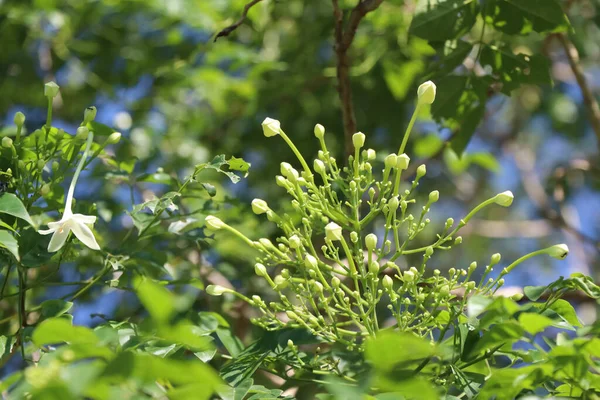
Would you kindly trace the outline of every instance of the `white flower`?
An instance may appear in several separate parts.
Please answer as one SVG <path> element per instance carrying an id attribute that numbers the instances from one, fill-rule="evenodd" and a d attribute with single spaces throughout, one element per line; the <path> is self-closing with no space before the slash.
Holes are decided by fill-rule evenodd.
<path id="1" fill-rule="evenodd" d="M 280 134 L 280 121 L 267 117 L 262 123 L 263 132 L 266 137 L 270 137 L 275 136 Z"/>
<path id="2" fill-rule="evenodd" d="M 67 207 L 60 221 L 48 223 L 49 230 L 39 230 L 38 232 L 43 235 L 53 234 L 48 247 L 48 252 L 55 252 L 61 249 L 66 242 L 71 232 L 86 246 L 94 250 L 100 250 L 100 248 L 91 229 L 90 229 L 96 221 L 96 216 L 85 215 L 81 214 L 73 214 L 69 206 Z"/>
<path id="3" fill-rule="evenodd" d="M 431 81 L 427 81 L 419 86 L 418 91 L 418 104 L 431 104 L 434 102 L 436 95 L 436 85 Z"/>

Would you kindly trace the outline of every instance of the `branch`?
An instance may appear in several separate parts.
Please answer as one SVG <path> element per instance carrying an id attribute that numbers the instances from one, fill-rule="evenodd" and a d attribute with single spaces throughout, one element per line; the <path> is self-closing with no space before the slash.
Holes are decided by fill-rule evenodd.
<path id="1" fill-rule="evenodd" d="M 245 20 L 250 9 L 262 0 L 253 0 L 246 4 L 243 10 L 240 18 L 233 24 L 223 29 L 217 33 L 215 37 L 214 42 L 216 42 L 219 37 L 227 37 L 242 24 Z"/>
<path id="2" fill-rule="evenodd" d="M 335 42 L 334 49 L 336 54 L 337 60 L 336 70 L 338 83 L 338 93 L 341 104 L 344 129 L 344 134 L 345 152 L 347 156 L 353 154 L 352 136 L 357 130 L 357 125 L 354 111 L 349 68 L 350 70 L 350 61 L 348 55 L 348 51 L 354 39 L 359 24 L 366 14 L 376 9 L 384 0 L 360 0 L 351 12 L 349 20 L 348 27 L 344 30 L 343 13 L 340 8 L 338 0 L 332 0 L 334 19 L 334 34 Z"/>
<path id="3" fill-rule="evenodd" d="M 589 120 L 597 138 L 599 148 L 600 150 L 600 108 L 595 97 L 587 83 L 583 69 L 578 62 L 578 58 L 579 58 L 577 50 L 571 41 L 570 41 L 565 34 L 558 34 L 556 35 L 564 49 L 572 71 L 574 74 L 583 96 L 584 102 L 589 114 Z"/>

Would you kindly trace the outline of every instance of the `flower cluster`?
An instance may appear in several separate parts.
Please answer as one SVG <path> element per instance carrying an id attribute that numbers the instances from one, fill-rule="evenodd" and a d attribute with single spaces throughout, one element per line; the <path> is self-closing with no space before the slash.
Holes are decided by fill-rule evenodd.
<path id="1" fill-rule="evenodd" d="M 427 266 L 434 254 L 460 244 L 462 240 L 458 233 L 476 213 L 488 206 L 510 207 L 514 196 L 509 190 L 490 198 L 477 206 L 459 221 L 448 218 L 434 243 L 420 247 L 412 244 L 431 222 L 427 216 L 431 208 L 440 198 L 439 191 L 431 191 L 424 205 L 417 206 L 416 192 L 419 182 L 426 174 L 426 165 L 419 166 L 411 178 L 406 173 L 411 160 L 404 150 L 419 108 L 434 101 L 437 88 L 431 81 L 419 86 L 417 106 L 398 152 L 382 156 L 383 165 L 379 175 L 376 151 L 365 147 L 366 136 L 360 132 L 353 135 L 354 154 L 349 157 L 347 166 L 341 166 L 329 152 L 325 140 L 325 128 L 318 123 L 313 130 L 322 147 L 312 165 L 312 169 L 282 129 L 279 121 L 267 117 L 262 125 L 266 137 L 282 137 L 298 159 L 300 170 L 286 162 L 281 163 L 281 174 L 276 177 L 276 184 L 287 192 L 296 215 L 279 214 L 262 199 L 252 201 L 252 210 L 277 225 L 283 234 L 274 242 L 264 238 L 255 242 L 215 216 L 208 216 L 205 223 L 209 229 L 229 231 L 260 252 L 254 272 L 266 281 L 276 295 L 266 301 L 258 295 L 248 297 L 236 291 L 218 286 L 209 286 L 206 291 L 212 295 L 232 294 L 258 308 L 262 315 L 253 321 L 264 328 L 272 330 L 288 327 L 301 327 L 328 342 L 345 344 L 350 350 L 360 345 L 364 338 L 376 335 L 383 320 L 392 317 L 398 329 L 424 335 L 435 329 L 446 330 L 449 318 L 456 318 L 463 310 L 468 296 L 474 294 L 491 294 L 504 284 L 503 276 L 521 262 L 534 255 L 545 254 L 562 259 L 568 252 L 566 245 L 559 245 L 526 255 L 507 267 L 495 278 L 489 278 L 492 268 L 500 262 L 500 254 L 494 254 L 482 273 L 474 274 L 478 264 L 474 263 L 464 269 L 451 268 L 446 277 L 438 269 L 431 271 Z M 403 270 L 395 262 L 406 255 L 421 255 L 419 263 Z M 379 236 L 369 231 L 378 226 Z"/>

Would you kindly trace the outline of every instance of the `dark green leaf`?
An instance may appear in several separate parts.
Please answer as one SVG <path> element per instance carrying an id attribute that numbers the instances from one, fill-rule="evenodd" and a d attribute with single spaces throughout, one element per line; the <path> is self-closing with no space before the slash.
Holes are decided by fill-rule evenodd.
<path id="1" fill-rule="evenodd" d="M 46 318 L 57 317 L 64 314 L 72 308 L 73 304 L 74 303 L 59 299 L 48 300 L 44 301 L 41 305 L 41 313 L 42 317 Z"/>
<path id="2" fill-rule="evenodd" d="M 441 42 L 457 38 L 469 31 L 474 24 L 479 11 L 479 6 L 476 0 L 450 0 L 442 1 L 438 1 L 430 2 L 433 6 L 416 14 L 412 21 L 409 29 L 409 33 L 427 40 Z"/>
<path id="3" fill-rule="evenodd" d="M 16 259 L 18 261 L 20 261 L 19 248 L 18 242 L 12 234 L 5 230 L 0 230 L 0 247 L 7 249 Z"/>
<path id="4" fill-rule="evenodd" d="M 32 226 L 35 227 L 35 225 L 32 220 L 22 202 L 18 197 L 11 193 L 5 193 L 0 196 L 0 213 L 8 214 L 21 219 L 27 222 Z"/>
<path id="5" fill-rule="evenodd" d="M 42 322 L 34 331 L 32 337 L 33 342 L 38 346 L 67 342 L 67 343 L 80 344 L 98 344 L 98 338 L 89 328 L 78 326 L 73 326 L 66 318 L 51 318 Z"/>

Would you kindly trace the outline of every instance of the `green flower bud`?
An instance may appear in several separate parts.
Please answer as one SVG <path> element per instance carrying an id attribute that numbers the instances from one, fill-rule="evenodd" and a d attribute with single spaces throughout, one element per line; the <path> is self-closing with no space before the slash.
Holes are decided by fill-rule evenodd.
<path id="1" fill-rule="evenodd" d="M 380 268 L 379 264 L 375 261 L 374 260 L 368 265 L 369 271 L 369 272 L 376 276 L 378 275 Z"/>
<path id="2" fill-rule="evenodd" d="M 475 272 L 474 271 L 477 267 L 477 261 L 476 263 L 475 261 L 471 263 L 469 267 L 469 273 Z"/>
<path id="3" fill-rule="evenodd" d="M 309 254 L 308 253 L 305 257 L 304 263 L 306 268 L 310 270 L 311 269 L 317 269 L 318 267 L 318 260 L 313 256 Z"/>
<path id="4" fill-rule="evenodd" d="M 448 296 L 450 292 L 450 289 L 448 285 L 444 285 L 440 287 L 439 291 L 442 296 Z"/>
<path id="5" fill-rule="evenodd" d="M 394 153 L 392 153 L 385 157 L 384 162 L 385 168 L 388 169 L 394 168 L 396 165 L 397 159 L 397 155 Z"/>
<path id="6" fill-rule="evenodd" d="M 504 285 L 505 281 L 504 279 L 500 279 L 497 284 L 497 287 L 500 287 Z"/>
<path id="7" fill-rule="evenodd" d="M 60 87 L 54 82 L 52 81 L 47 83 L 46 83 L 44 87 L 44 93 L 45 97 L 52 98 L 56 97 L 58 95 Z"/>
<path id="8" fill-rule="evenodd" d="M 107 139 L 106 141 L 107 145 L 117 144 L 121 139 L 122 135 L 120 132 L 113 132 Z"/>
<path id="9" fill-rule="evenodd" d="M 258 215 L 263 214 L 270 210 L 267 203 L 264 200 L 255 198 L 251 203 L 252 211 L 256 214 Z"/>
<path id="10" fill-rule="evenodd" d="M 78 139 L 82 140 L 86 140 L 89 133 L 89 132 L 88 128 L 84 126 L 81 126 L 77 129 L 75 137 Z"/>
<path id="11" fill-rule="evenodd" d="M 419 178 L 424 177 L 422 176 L 426 175 L 426 166 L 424 163 L 417 168 L 416 175 L 416 177 Z"/>
<path id="12" fill-rule="evenodd" d="M 43 169 L 46 163 L 44 162 L 46 161 L 39 159 L 41 160 L 38 160 L 36 164 L 38 169 L 41 170 Z"/>
<path id="13" fill-rule="evenodd" d="M 365 244 L 366 248 L 370 251 L 373 251 L 377 246 L 378 239 L 376 235 L 372 233 L 369 234 L 365 236 Z"/>
<path id="14" fill-rule="evenodd" d="M 409 165 L 410 159 L 406 154 L 402 154 L 398 156 L 396 162 L 396 167 L 400 170 L 405 170 L 407 169 Z"/>
<path id="15" fill-rule="evenodd" d="M 276 178 L 276 184 L 281 187 L 286 188 L 287 184 L 287 180 L 282 176 L 281 175 L 277 175 Z"/>
<path id="16" fill-rule="evenodd" d="M 331 222 L 325 226 L 325 229 L 326 239 L 330 241 L 339 241 L 343 239 L 342 233 L 342 229 L 339 225 L 334 222 Z"/>
<path id="17" fill-rule="evenodd" d="M 293 235 L 288 239 L 289 245 L 292 249 L 296 249 L 300 247 L 301 245 L 301 240 L 297 235 Z"/>
<path id="18" fill-rule="evenodd" d="M 361 132 L 357 132 L 359 133 L 355 133 L 352 137 L 352 141 L 355 149 L 359 149 L 363 147 L 365 142 L 365 135 Z"/>
<path id="19" fill-rule="evenodd" d="M 418 104 L 431 104 L 434 102 L 436 95 L 436 85 L 431 81 L 427 81 L 419 86 L 417 93 L 418 93 Z"/>
<path id="20" fill-rule="evenodd" d="M 299 178 L 299 174 L 297 170 L 293 168 L 290 164 L 286 162 L 282 162 L 281 165 L 281 174 L 287 178 L 291 183 L 296 183 L 297 179 Z"/>
<path id="21" fill-rule="evenodd" d="M 331 280 L 331 284 L 334 289 L 338 289 L 341 283 L 340 279 L 338 277 L 334 276 Z"/>
<path id="22" fill-rule="evenodd" d="M 45 195 L 49 194 L 51 189 L 49 184 L 45 183 L 47 184 L 42 185 L 40 192 L 42 196 L 47 196 Z"/>
<path id="23" fill-rule="evenodd" d="M 312 284 L 313 288 L 316 293 L 322 293 L 324 288 L 323 289 L 323 285 L 319 282 L 317 281 L 313 281 Z"/>
<path id="24" fill-rule="evenodd" d="M 415 279 L 415 275 L 413 271 L 409 270 L 403 272 L 402 277 L 405 282 L 413 282 Z"/>
<path id="25" fill-rule="evenodd" d="M 294 342 L 290 339 L 288 339 L 287 344 L 288 347 L 290 348 L 294 348 Z"/>
<path id="26" fill-rule="evenodd" d="M 509 207 L 512 203 L 514 199 L 514 196 L 511 191 L 506 191 L 496 195 L 493 199 L 495 203 L 501 206 L 505 207 Z"/>
<path id="27" fill-rule="evenodd" d="M 219 285 L 210 285 L 206 287 L 206 293 L 212 296 L 220 296 L 224 293 L 231 292 L 231 290 L 226 288 Z"/>
<path id="28" fill-rule="evenodd" d="M 320 140 L 324 138 L 325 130 L 325 128 L 320 124 L 316 124 L 314 128 L 314 135 Z"/>
<path id="29" fill-rule="evenodd" d="M 429 194 L 429 203 L 434 203 L 438 201 L 439 199 L 439 191 L 435 190 Z"/>
<path id="30" fill-rule="evenodd" d="M 495 265 L 499 263 L 501 259 L 501 255 L 500 253 L 496 253 L 491 256 L 490 263 L 491 265 Z"/>
<path id="31" fill-rule="evenodd" d="M 289 310 L 285 312 L 287 316 L 290 320 L 294 320 L 294 321 L 299 319 L 298 315 L 294 312 Z"/>
<path id="32" fill-rule="evenodd" d="M 448 218 L 446 221 L 445 227 L 448 228 L 450 228 L 454 223 L 454 219 L 452 218 Z"/>
<path id="33" fill-rule="evenodd" d="M 269 239 L 265 238 L 261 238 L 257 241 L 266 249 L 275 249 L 275 247 L 271 241 Z"/>
<path id="34" fill-rule="evenodd" d="M 265 118 L 265 119 L 262 123 L 263 132 L 266 137 L 270 137 L 278 135 L 281 133 L 280 121 L 270 118 Z"/>
<path id="35" fill-rule="evenodd" d="M 394 196 L 389 200 L 388 205 L 390 212 L 394 213 L 397 209 L 399 205 L 399 201 L 398 196 Z"/>
<path id="36" fill-rule="evenodd" d="M 516 293 L 509 297 L 513 300 L 518 302 L 522 300 L 524 296 L 524 294 L 522 293 Z"/>
<path id="37" fill-rule="evenodd" d="M 350 234 L 350 239 L 352 243 L 357 243 L 358 241 L 358 236 L 357 232 L 353 231 Z"/>
<path id="38" fill-rule="evenodd" d="M 433 247 L 432 246 L 428 246 L 425 251 L 425 255 L 428 257 L 431 257 L 433 255 L 434 251 Z"/>
<path id="39" fill-rule="evenodd" d="M 22 112 L 18 111 L 20 112 L 16 112 L 13 119 L 14 124 L 18 127 L 22 127 L 23 126 L 26 119 L 25 115 Z"/>
<path id="40" fill-rule="evenodd" d="M 393 281 L 391 277 L 387 275 L 385 276 L 384 277 L 382 283 L 384 288 L 389 291 L 392 291 L 393 289 Z"/>
<path id="41" fill-rule="evenodd" d="M 274 283 L 276 284 L 277 288 L 282 289 L 286 288 L 288 285 L 289 284 L 285 277 L 281 275 L 277 275 L 274 279 Z"/>
<path id="42" fill-rule="evenodd" d="M 83 123 L 86 124 L 91 122 L 94 121 L 95 118 L 97 113 L 97 110 L 95 106 L 89 106 L 91 107 L 87 107 L 84 112 L 84 118 Z"/>
<path id="43" fill-rule="evenodd" d="M 325 164 L 320 160 L 319 159 L 315 159 L 313 165 L 313 167 L 316 173 L 323 174 L 325 174 L 326 170 Z"/>
<path id="44" fill-rule="evenodd" d="M 210 215 L 205 218 L 205 223 L 207 227 L 208 228 L 214 230 L 219 230 L 223 228 L 226 224 L 220 219 L 217 217 Z"/>
<path id="45" fill-rule="evenodd" d="M 366 152 L 366 157 L 364 157 L 368 160 L 374 160 L 376 157 L 376 151 L 373 149 L 368 149 Z"/>
<path id="46" fill-rule="evenodd" d="M 461 244 L 463 240 L 462 236 L 459 236 L 455 238 L 454 243 L 456 245 L 457 245 Z"/>
<path id="47" fill-rule="evenodd" d="M 263 277 L 267 276 L 267 272 L 266 268 L 263 264 L 259 263 L 255 264 L 255 272 L 257 276 Z"/>
<path id="48" fill-rule="evenodd" d="M 57 172 L 59 170 L 60 166 L 60 165 L 57 161 L 53 161 L 52 164 L 52 170 L 53 172 Z"/>
<path id="49" fill-rule="evenodd" d="M 545 250 L 546 253 L 552 257 L 560 260 L 565 259 L 569 252 L 569 247 L 565 244 L 558 244 L 553 246 L 546 249 Z"/>
<path id="50" fill-rule="evenodd" d="M 7 148 L 11 148 L 13 145 L 13 141 L 10 137 L 6 136 L 4 137 L 3 137 L 1 142 L 2 146 L 2 147 Z"/>

